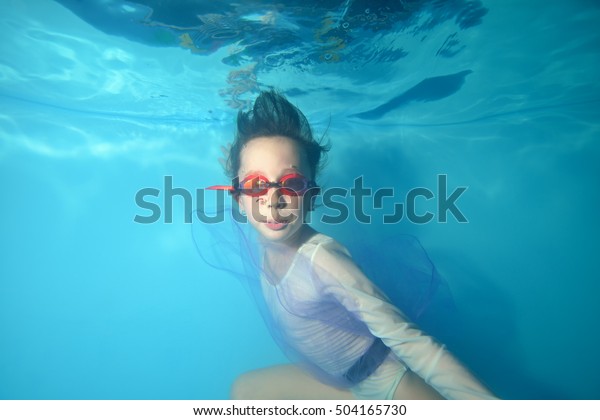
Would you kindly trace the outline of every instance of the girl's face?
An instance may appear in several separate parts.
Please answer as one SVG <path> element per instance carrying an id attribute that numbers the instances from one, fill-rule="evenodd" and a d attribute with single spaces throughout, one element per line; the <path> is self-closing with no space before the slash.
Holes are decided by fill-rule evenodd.
<path id="1" fill-rule="evenodd" d="M 264 195 L 252 196 L 240 194 L 238 200 L 241 210 L 247 214 L 248 219 L 253 226 L 266 241 L 290 245 L 296 244 L 302 230 L 306 213 L 304 206 L 304 195 L 295 196 L 282 194 L 280 188 L 272 187 Z M 240 182 L 250 175 L 260 175 L 267 178 L 271 182 L 278 182 L 283 176 L 291 174 L 301 174 L 310 181 L 312 177 L 305 155 L 296 142 L 286 137 L 258 137 L 251 140 L 245 145 L 240 154 L 240 168 L 238 174 Z"/>

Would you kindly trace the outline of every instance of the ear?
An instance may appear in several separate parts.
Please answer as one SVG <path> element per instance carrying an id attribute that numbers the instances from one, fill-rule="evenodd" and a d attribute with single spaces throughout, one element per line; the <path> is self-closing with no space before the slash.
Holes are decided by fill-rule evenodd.
<path id="1" fill-rule="evenodd" d="M 305 199 L 308 199 L 309 204 L 308 211 L 313 211 L 315 208 L 315 202 L 318 195 L 320 195 L 321 189 L 320 187 L 311 187 L 305 194 Z"/>
<path id="2" fill-rule="evenodd" d="M 243 215 L 247 214 L 246 213 L 245 208 L 243 202 L 243 200 L 241 200 L 241 194 L 235 192 L 233 196 L 238 205 L 240 213 Z"/>

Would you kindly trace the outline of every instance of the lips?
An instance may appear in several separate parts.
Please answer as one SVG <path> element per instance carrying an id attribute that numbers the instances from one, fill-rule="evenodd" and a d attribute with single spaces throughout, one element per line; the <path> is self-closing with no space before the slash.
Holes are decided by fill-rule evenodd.
<path id="1" fill-rule="evenodd" d="M 269 221 L 264 224 L 270 229 L 276 231 L 284 229 L 288 224 L 288 222 L 281 222 L 273 221 Z"/>

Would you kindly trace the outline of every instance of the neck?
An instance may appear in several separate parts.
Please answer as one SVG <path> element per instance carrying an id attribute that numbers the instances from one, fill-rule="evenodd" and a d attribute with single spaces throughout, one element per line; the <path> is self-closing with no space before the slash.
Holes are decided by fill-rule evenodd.
<path id="1" fill-rule="evenodd" d="M 277 284 L 287 273 L 300 247 L 312 236 L 317 232 L 306 224 L 296 233 L 299 233 L 293 237 L 294 241 L 278 242 L 263 242 L 264 250 L 264 266 L 265 274 L 267 274 L 268 280 L 271 284 Z"/>
<path id="2" fill-rule="evenodd" d="M 314 229 L 308 225 L 303 225 L 296 233 L 295 235 L 284 242 L 261 241 L 267 253 L 274 255 L 282 255 L 296 252 L 306 241 L 316 233 Z"/>

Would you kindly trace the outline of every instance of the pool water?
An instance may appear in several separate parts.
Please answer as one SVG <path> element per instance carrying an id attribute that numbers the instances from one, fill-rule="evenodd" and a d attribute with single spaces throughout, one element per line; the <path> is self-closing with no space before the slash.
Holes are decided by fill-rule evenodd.
<path id="1" fill-rule="evenodd" d="M 457 202 L 467 222 L 449 216 L 447 221 L 382 223 L 383 209 L 371 209 L 372 223 L 325 224 L 320 218 L 328 209 L 318 208 L 314 224 L 344 242 L 361 235 L 370 240 L 403 232 L 418 236 L 451 288 L 462 321 L 451 348 L 499 397 L 513 399 L 600 399 L 600 362 L 597 358 L 600 281 L 598 262 L 600 151 L 600 32 L 600 7 L 592 1 L 399 1 L 400 6 L 358 1 L 292 2 L 274 8 L 270 2 L 209 2 L 10 0 L 0 3 L 0 25 L 4 39 L 0 46 L 0 177 L 4 181 L 0 217 L 0 399 L 227 399 L 230 383 L 241 372 L 286 361 L 269 336 L 250 297 L 235 279 L 204 264 L 196 252 L 182 196 L 173 198 L 172 222 L 164 204 L 167 176 L 175 187 L 191 191 L 227 182 L 219 164 L 220 148 L 231 140 L 237 111 L 247 106 L 261 88 L 277 87 L 305 112 L 318 135 L 326 135 L 333 145 L 321 185 L 349 188 L 359 175 L 370 188 L 393 187 L 401 201 L 411 188 L 424 187 L 438 192 L 438 174 L 447 174 L 448 193 L 461 186 L 468 188 Z M 161 215 L 155 223 L 137 223 L 135 217 L 149 215 L 134 199 L 143 188 L 156 188 Z M 422 200 L 418 212 L 435 211 L 434 203 Z"/>

